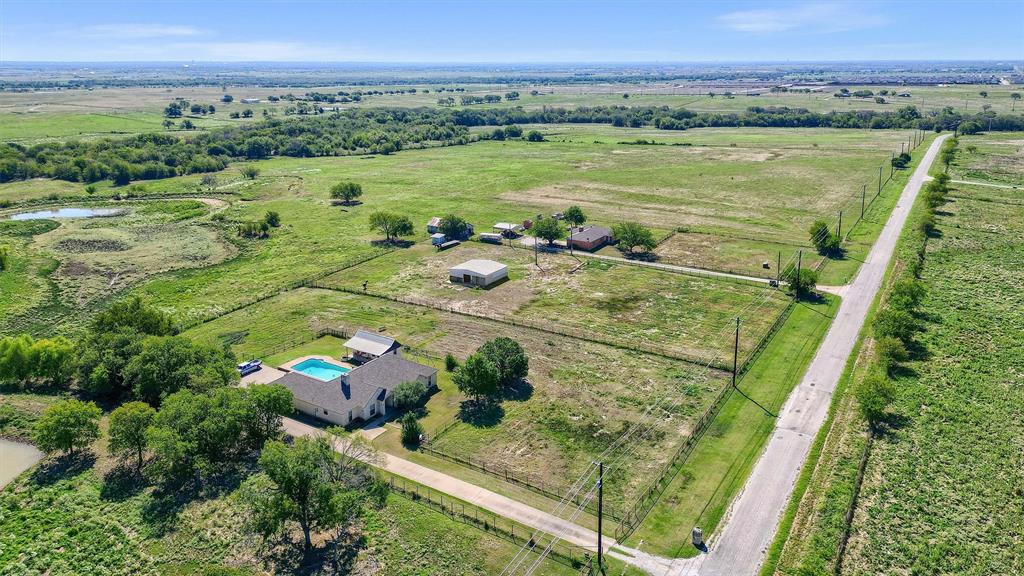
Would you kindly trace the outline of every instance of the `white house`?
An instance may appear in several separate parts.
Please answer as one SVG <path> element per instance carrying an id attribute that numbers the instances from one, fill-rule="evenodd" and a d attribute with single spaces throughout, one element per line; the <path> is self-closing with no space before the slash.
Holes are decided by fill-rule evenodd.
<path id="1" fill-rule="evenodd" d="M 450 282 L 475 286 L 488 287 L 508 277 L 508 266 L 492 260 L 473 259 L 449 269 Z"/>
<path id="2" fill-rule="evenodd" d="M 350 354 L 353 359 L 359 361 L 369 361 L 394 351 L 398 349 L 398 343 L 392 338 L 360 329 L 343 345 L 350 350 Z"/>
<path id="3" fill-rule="evenodd" d="M 359 420 L 368 421 L 387 414 L 389 408 L 394 406 L 393 391 L 400 383 L 418 381 L 430 389 L 436 387 L 436 369 L 403 358 L 397 353 L 386 354 L 353 369 L 346 374 L 327 382 L 319 380 L 298 372 L 290 372 L 274 381 L 292 391 L 294 407 L 299 412 L 325 421 L 344 426 Z"/>

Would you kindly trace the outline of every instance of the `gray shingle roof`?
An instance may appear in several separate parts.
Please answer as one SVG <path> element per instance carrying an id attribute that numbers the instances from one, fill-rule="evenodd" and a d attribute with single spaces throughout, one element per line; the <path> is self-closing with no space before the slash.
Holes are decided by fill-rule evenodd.
<path id="1" fill-rule="evenodd" d="M 598 226 L 589 226 L 582 228 L 574 228 L 572 232 L 572 240 L 582 242 L 593 242 L 603 238 L 612 236 L 612 232 L 610 229 Z"/>
<path id="2" fill-rule="evenodd" d="M 354 416 L 361 413 L 363 407 L 372 400 L 383 400 L 391 389 L 401 383 L 415 380 L 420 377 L 428 378 L 437 373 L 436 369 L 413 362 L 395 354 L 386 354 L 349 371 L 347 381 L 339 377 L 328 382 L 324 382 L 297 372 L 290 372 L 272 382 L 287 387 L 297 399 L 335 413 L 344 414 L 351 410 Z"/>

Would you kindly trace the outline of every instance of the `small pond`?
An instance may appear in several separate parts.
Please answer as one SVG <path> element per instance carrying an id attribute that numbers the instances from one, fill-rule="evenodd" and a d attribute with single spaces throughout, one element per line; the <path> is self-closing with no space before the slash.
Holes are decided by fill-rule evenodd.
<path id="1" fill-rule="evenodd" d="M 55 210 L 45 210 L 15 214 L 10 216 L 11 220 L 65 219 L 72 218 L 87 218 L 117 215 L 123 211 L 115 208 L 60 208 Z"/>
<path id="2" fill-rule="evenodd" d="M 0 438 L 0 490 L 24 471 L 33 466 L 43 458 L 43 453 L 33 446 L 29 444 L 16 442 Z"/>

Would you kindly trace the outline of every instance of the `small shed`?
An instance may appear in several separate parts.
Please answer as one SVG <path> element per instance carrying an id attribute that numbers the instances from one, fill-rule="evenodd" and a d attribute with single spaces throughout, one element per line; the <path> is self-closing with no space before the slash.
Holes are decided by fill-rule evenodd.
<path id="1" fill-rule="evenodd" d="M 519 236 L 523 228 L 521 225 L 513 223 L 503 222 L 497 222 L 492 228 L 498 233 L 505 237 L 515 238 L 515 237 Z"/>
<path id="2" fill-rule="evenodd" d="M 442 233 L 434 233 L 430 235 L 432 245 L 437 246 L 445 243 L 447 239 L 446 235 Z"/>
<path id="3" fill-rule="evenodd" d="M 481 233 L 479 236 L 480 241 L 485 242 L 498 244 L 502 244 L 502 235 L 498 233 Z"/>
<path id="4" fill-rule="evenodd" d="M 473 259 L 453 267 L 449 269 L 450 282 L 474 286 L 487 287 L 508 278 L 508 266 L 495 261 L 483 259 Z"/>
<path id="5" fill-rule="evenodd" d="M 441 222 L 441 218 L 437 217 L 433 217 L 428 221 L 427 228 L 427 232 L 431 234 L 437 233 L 439 231 L 439 227 Z"/>

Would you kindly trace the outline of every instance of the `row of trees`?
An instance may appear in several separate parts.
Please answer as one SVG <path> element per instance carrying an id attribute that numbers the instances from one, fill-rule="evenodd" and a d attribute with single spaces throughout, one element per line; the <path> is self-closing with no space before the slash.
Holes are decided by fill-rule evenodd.
<path id="1" fill-rule="evenodd" d="M 391 108 L 352 109 L 313 118 L 270 118 L 249 124 L 212 130 L 185 141 L 168 134 L 144 134 L 122 139 L 38 143 L 30 146 L 13 143 L 0 145 L 0 182 L 41 176 L 88 183 L 109 178 L 119 185 L 132 180 L 165 178 L 177 175 L 221 170 L 232 160 L 266 158 L 272 156 L 311 157 L 360 153 L 391 154 L 410 144 L 438 142 L 450 145 L 469 143 L 479 137 L 468 135 L 468 126 L 509 126 L 527 123 L 602 123 L 629 126 L 653 126 L 660 129 L 679 130 L 702 127 L 746 127 L 912 128 L 950 130 L 961 127 L 966 134 L 982 130 L 1024 130 L 1024 116 L 985 112 L 968 116 L 950 108 L 923 114 L 911 105 L 892 112 L 856 111 L 821 113 L 786 107 L 751 107 L 742 113 L 693 112 L 684 108 L 654 107 L 600 106 L 596 107 L 524 109 L 519 107 L 505 109 Z M 525 137 L 530 141 L 544 140 L 540 132 L 532 131 Z M 501 137 L 510 137 L 504 127 Z"/>
<path id="2" fill-rule="evenodd" d="M 924 264 L 927 238 L 935 232 L 935 211 L 945 203 L 949 188 L 950 177 L 946 174 L 940 174 L 925 186 L 923 196 L 925 210 L 916 229 L 918 247 L 908 266 L 902 270 L 873 322 L 877 365 L 855 389 L 860 411 L 871 427 L 872 432 L 876 432 L 887 416 L 888 407 L 898 393 L 892 378 L 898 374 L 902 364 L 911 359 L 911 351 L 916 347 L 915 336 L 922 328 L 920 306 L 928 291 L 920 279 Z M 943 151 L 951 154 L 947 166 L 956 154 L 958 142 L 954 137 L 944 142 Z"/>

